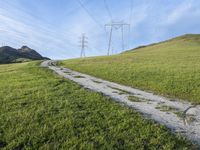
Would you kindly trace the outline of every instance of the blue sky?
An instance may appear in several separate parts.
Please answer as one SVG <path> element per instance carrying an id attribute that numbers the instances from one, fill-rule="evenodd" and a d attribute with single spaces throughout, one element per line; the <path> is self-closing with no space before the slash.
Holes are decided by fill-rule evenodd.
<path id="1" fill-rule="evenodd" d="M 104 0 L 81 0 L 88 12 L 79 5 L 78 0 L 0 0 L 0 45 L 8 45 L 17 48 L 26 45 L 36 50 L 43 55 L 55 59 L 62 59 L 80 57 L 79 38 L 83 32 L 88 36 L 88 43 L 89 47 L 86 51 L 86 56 L 106 55 L 107 51 L 109 34 L 109 29 L 104 30 L 104 25 L 111 22 L 111 18 L 105 6 Z M 129 32 L 128 28 L 124 30 L 125 46 L 126 49 L 130 49 L 142 45 L 164 40 L 187 33 L 200 33 L 200 0 L 106 0 L 107 6 L 109 7 L 113 21 L 121 21 L 132 24 Z M 112 47 L 114 52 L 117 53 L 121 52 L 121 34 L 120 30 L 114 30 L 113 35 Z"/>

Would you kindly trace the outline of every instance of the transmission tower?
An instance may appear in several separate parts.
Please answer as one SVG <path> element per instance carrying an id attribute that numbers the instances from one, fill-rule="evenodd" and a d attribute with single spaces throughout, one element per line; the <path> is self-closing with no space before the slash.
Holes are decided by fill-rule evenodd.
<path id="1" fill-rule="evenodd" d="M 114 30 L 121 29 L 121 34 L 122 40 L 121 38 L 122 42 L 121 44 L 122 46 L 122 52 L 125 48 L 124 41 L 124 29 L 125 27 L 129 27 L 130 29 L 130 24 L 122 22 L 112 22 L 108 24 L 105 24 L 105 28 L 110 27 L 110 32 L 108 46 L 108 50 L 107 55 L 110 55 L 112 42 L 113 30 L 116 29 Z"/>
<path id="2" fill-rule="evenodd" d="M 2 43 L 2 47 L 6 46 L 5 45 L 5 43 Z"/>
<path id="3" fill-rule="evenodd" d="M 83 33 L 81 37 L 80 38 L 80 42 L 81 46 L 80 44 L 81 50 L 81 51 L 80 57 L 82 57 L 80 58 L 85 57 L 85 50 L 88 46 L 87 47 L 88 41 L 87 42 L 88 38 L 89 37 L 86 37 L 84 33 Z"/>

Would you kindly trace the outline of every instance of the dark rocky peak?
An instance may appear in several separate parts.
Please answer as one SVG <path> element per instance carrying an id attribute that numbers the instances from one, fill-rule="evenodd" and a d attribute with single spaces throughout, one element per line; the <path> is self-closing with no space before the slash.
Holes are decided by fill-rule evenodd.
<path id="1" fill-rule="evenodd" d="M 32 49 L 27 46 L 22 46 L 19 50 L 18 48 L 19 51 L 24 52 L 29 52 L 34 50 Z"/>

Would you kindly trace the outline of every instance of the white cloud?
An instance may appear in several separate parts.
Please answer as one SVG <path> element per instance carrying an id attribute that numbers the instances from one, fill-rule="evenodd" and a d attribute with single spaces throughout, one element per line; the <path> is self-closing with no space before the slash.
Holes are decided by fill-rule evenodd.
<path id="1" fill-rule="evenodd" d="M 163 24 L 168 25 L 172 25 L 176 23 L 180 20 L 184 18 L 184 16 L 190 14 L 192 11 L 194 4 L 192 0 L 188 0 L 184 1 L 178 6 L 173 9 L 172 12 L 169 13 L 165 19 L 164 17 Z"/>
<path id="2" fill-rule="evenodd" d="M 39 51 L 43 55 L 54 58 L 61 58 L 78 57 L 80 52 L 78 45 L 78 37 L 85 32 L 89 39 L 89 44 L 90 48 L 87 52 L 88 56 L 95 55 L 102 55 L 106 54 L 108 42 L 108 34 L 105 33 L 104 29 L 99 27 L 99 26 L 76 2 L 72 1 L 73 5 L 69 4 L 69 9 L 78 8 L 71 13 L 65 10 L 59 9 L 59 12 L 55 11 L 50 15 L 56 15 L 54 16 L 48 16 L 50 11 L 55 8 L 53 7 L 50 9 L 48 5 L 43 6 L 41 5 L 40 11 L 32 12 L 35 8 L 29 9 L 24 6 L 17 0 L 11 1 L 3 1 L 7 5 L 0 5 L 0 40 L 4 41 L 8 41 L 8 44 L 12 43 L 12 45 L 19 46 L 19 45 L 26 44 Z M 198 9 L 193 0 L 185 0 L 179 5 L 172 6 L 172 4 L 165 6 L 164 5 L 150 2 L 138 3 L 133 6 L 133 14 L 131 23 L 132 28 L 131 35 L 132 40 L 129 39 L 129 32 L 125 30 L 125 40 L 127 45 L 128 39 L 130 42 L 130 48 L 138 44 L 156 41 L 164 37 L 168 27 L 175 26 L 174 24 L 178 23 L 185 18 L 189 19 L 185 16 L 196 16 L 193 18 L 198 18 L 196 14 L 200 14 Z M 129 1 L 120 1 L 119 4 L 112 0 L 109 5 L 113 14 L 113 18 L 117 21 L 122 21 L 129 23 L 130 21 L 130 6 Z M 103 2 L 99 1 L 92 1 L 86 5 L 86 6 L 90 12 L 100 23 L 102 27 L 106 24 L 110 22 L 108 15 L 104 7 Z M 114 33 L 113 42 L 114 48 L 121 50 L 121 35 L 120 30 Z M 43 8 L 49 10 L 43 14 L 47 14 L 39 16 L 43 13 Z M 58 20 L 55 16 L 61 17 Z M 45 4 L 49 4 L 47 0 Z M 33 3 L 38 5 L 38 2 Z"/>
<path id="3" fill-rule="evenodd" d="M 49 58 L 52 53 L 55 57 L 55 53 L 63 55 L 63 53 L 65 53 L 65 57 L 70 54 L 73 58 L 73 55 L 69 52 L 71 51 L 66 51 L 67 47 L 71 47 L 73 44 L 69 41 L 68 37 L 60 32 L 55 31 L 55 28 L 48 26 L 48 24 L 41 22 L 38 20 L 32 17 L 32 16 L 20 11 L 20 9 L 16 10 L 17 9 L 13 9 L 14 11 L 15 13 L 12 12 L 11 9 L 0 9 L 0 22 L 3 24 L 0 24 L 2 34 L 1 35 L 1 40 L 5 39 L 5 37 L 9 37 L 10 41 L 15 41 L 15 45 L 26 44 L 35 48 L 41 53 L 45 55 L 46 52 L 45 49 L 48 50 Z M 20 16 L 21 19 L 17 18 Z M 6 42 L 10 43 L 8 40 Z"/>

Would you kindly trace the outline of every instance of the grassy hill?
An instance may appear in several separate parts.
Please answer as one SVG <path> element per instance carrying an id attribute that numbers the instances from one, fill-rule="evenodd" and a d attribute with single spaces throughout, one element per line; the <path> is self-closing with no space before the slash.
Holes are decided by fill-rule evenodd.
<path id="1" fill-rule="evenodd" d="M 139 47 L 137 48 L 118 55 L 101 57 L 96 57 L 81 59 L 65 60 L 62 64 L 69 68 L 98 77 L 119 83 L 133 87 L 149 91 L 153 91 L 155 93 L 171 97 L 172 99 L 179 98 L 190 101 L 194 103 L 200 103 L 200 35 L 196 35 L 188 34 L 173 39 L 158 43 L 146 46 Z"/>
<path id="2" fill-rule="evenodd" d="M 11 47 L 7 46 L 3 46 L 5 47 L 0 47 L 0 64 L 12 63 L 21 62 L 25 62 L 33 60 L 37 60 L 48 59 L 43 57 L 41 55 L 34 50 L 29 48 L 30 47 L 24 46 L 23 46 L 19 49 L 15 49 Z"/>
<path id="3" fill-rule="evenodd" d="M 192 144 L 180 136 L 171 134 L 166 128 L 149 120 L 145 120 L 140 114 L 128 108 L 122 106 L 99 94 L 84 89 L 70 81 L 59 77 L 48 70 L 39 67 L 39 62 L 24 63 L 4 65 L 0 65 L 0 145 L 0 149 L 81 149 L 197 149 Z"/>

